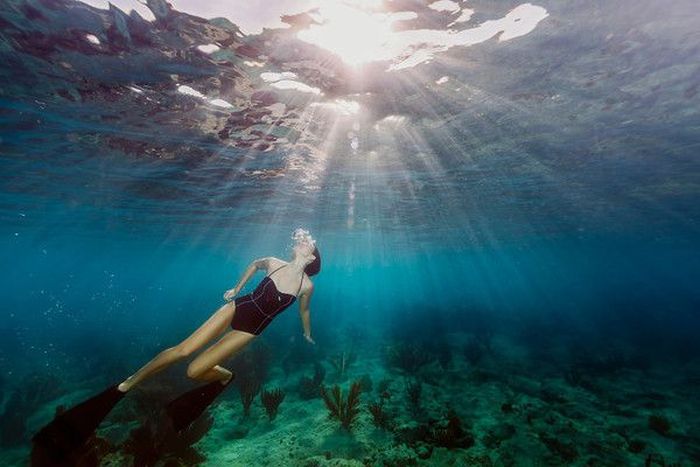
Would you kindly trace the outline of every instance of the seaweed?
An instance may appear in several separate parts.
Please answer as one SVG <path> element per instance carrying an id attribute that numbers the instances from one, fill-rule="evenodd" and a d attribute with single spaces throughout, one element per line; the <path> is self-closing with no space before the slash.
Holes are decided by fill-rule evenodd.
<path id="1" fill-rule="evenodd" d="M 249 416 L 251 403 L 255 398 L 260 389 L 261 385 L 257 379 L 253 378 L 244 378 L 239 384 L 239 391 L 241 400 L 244 410 L 244 415 L 245 417 Z"/>
<path id="2" fill-rule="evenodd" d="M 325 371 L 322 365 L 316 362 L 313 377 L 302 376 L 299 382 L 299 387 L 298 391 L 301 399 L 308 400 L 317 397 L 321 383 L 322 383 L 325 375 Z"/>
<path id="3" fill-rule="evenodd" d="M 430 353 L 426 351 L 425 345 L 411 345 L 404 343 L 400 343 L 387 349 L 387 359 L 389 364 L 400 369 L 409 374 L 414 374 L 422 367 L 430 363 L 431 359 Z"/>
<path id="4" fill-rule="evenodd" d="M 159 423 L 148 421 L 131 431 L 127 440 L 122 444 L 123 453 L 133 456 L 134 465 L 149 467 L 162 462 L 166 465 L 198 465 L 206 459 L 193 447 L 210 429 L 213 424 L 213 419 L 210 414 L 205 413 L 184 430 L 177 433 L 169 423 Z"/>
<path id="5" fill-rule="evenodd" d="M 407 397 L 411 410 L 416 414 L 420 409 L 420 402 L 422 390 L 422 383 L 418 379 L 412 378 L 414 379 L 406 379 L 404 383 Z"/>
<path id="6" fill-rule="evenodd" d="M 336 356 L 329 359 L 330 362 L 336 370 L 337 377 L 341 378 L 345 378 L 348 367 L 354 362 L 356 358 L 355 354 L 349 351 L 344 351 Z"/>
<path id="7" fill-rule="evenodd" d="M 329 417 L 339 419 L 343 428 L 350 430 L 353 422 L 359 413 L 360 394 L 362 390 L 362 386 L 360 381 L 354 381 L 351 386 L 346 399 L 343 396 L 340 386 L 335 385 L 330 392 L 322 385 L 320 391 L 329 412 Z"/>
<path id="8" fill-rule="evenodd" d="M 393 426 L 393 422 L 392 417 L 386 409 L 385 410 L 384 403 L 385 399 L 381 397 L 379 402 L 370 403 L 368 408 L 373 418 L 373 422 L 376 427 L 385 429 L 389 429 Z"/>
<path id="9" fill-rule="evenodd" d="M 458 448 L 468 448 L 473 446 L 475 442 L 473 435 L 463 429 L 461 420 L 453 409 L 448 409 L 446 416 L 447 421 L 445 426 L 440 426 L 433 429 L 430 437 L 430 441 L 437 446 L 444 447 L 449 449 Z"/>
<path id="10" fill-rule="evenodd" d="M 285 397 L 285 392 L 278 388 L 270 391 L 264 390 L 260 394 L 261 401 L 265 408 L 270 421 L 274 420 L 277 414 L 278 408 L 281 403 Z"/>

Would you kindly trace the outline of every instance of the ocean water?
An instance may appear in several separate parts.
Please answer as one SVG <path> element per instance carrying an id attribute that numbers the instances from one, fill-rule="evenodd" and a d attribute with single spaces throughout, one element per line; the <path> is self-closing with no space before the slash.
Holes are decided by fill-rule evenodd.
<path id="1" fill-rule="evenodd" d="M 700 41 L 697 6 L 692 1 L 461 2 L 330 2 L 300 5 L 282 2 L 236 11 L 224 4 L 148 1 L 147 6 L 122 2 L 110 9 L 96 2 L 7 0 L 0 5 L 0 255 L 6 271 L 0 285 L 0 465 L 540 466 L 700 465 L 700 161 Z M 305 341 L 297 303 L 285 311 L 242 351 L 220 363 L 237 374 L 233 382 L 187 430 L 175 434 L 163 409 L 168 401 L 202 383 L 186 377 L 190 355 L 131 389 L 66 463 L 39 461 L 31 437 L 61 412 L 131 375 L 159 352 L 184 340 L 225 303 L 223 297 L 254 259 L 269 256 L 291 261 L 292 232 L 299 227 L 311 230 L 323 258 L 310 305 L 312 344 Z M 346 401 L 354 393 L 350 414 L 333 414 L 334 396 Z M 262 398 L 276 388 L 285 394 L 276 409 Z M 252 291 L 264 274 L 258 271 L 240 294 Z"/>

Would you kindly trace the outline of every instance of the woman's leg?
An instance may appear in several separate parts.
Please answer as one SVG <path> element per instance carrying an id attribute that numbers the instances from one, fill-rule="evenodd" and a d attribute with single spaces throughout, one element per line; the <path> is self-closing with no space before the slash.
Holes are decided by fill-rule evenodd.
<path id="1" fill-rule="evenodd" d="M 224 335 L 221 339 L 199 355 L 192 361 L 188 367 L 187 372 L 188 377 L 196 380 L 205 381 L 212 381 L 219 380 L 224 384 L 228 382 L 232 375 L 231 372 L 218 365 L 220 363 L 229 358 L 241 350 L 257 336 L 247 332 L 237 330 L 233 330 Z"/>
<path id="2" fill-rule="evenodd" d="M 203 324 L 187 338 L 175 346 L 164 350 L 135 373 L 119 385 L 118 389 L 123 392 L 127 392 L 131 388 L 145 379 L 162 370 L 174 363 L 190 355 L 209 341 L 223 332 L 230 324 L 235 312 L 235 303 L 231 301 L 222 306 Z"/>

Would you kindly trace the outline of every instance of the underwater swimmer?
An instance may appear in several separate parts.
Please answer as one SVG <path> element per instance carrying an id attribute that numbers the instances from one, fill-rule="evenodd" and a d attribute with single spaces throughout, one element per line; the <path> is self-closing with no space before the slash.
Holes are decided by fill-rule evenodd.
<path id="1" fill-rule="evenodd" d="M 183 341 L 162 351 L 154 358 L 128 378 L 57 416 L 34 436 L 33 465 L 72 465 L 74 455 L 85 443 L 100 423 L 123 396 L 137 384 L 175 363 L 189 356 L 214 338 L 223 334 L 219 340 L 195 358 L 186 369 L 189 378 L 208 383 L 184 394 L 167 404 L 166 411 L 176 431 L 186 429 L 234 378 L 234 374 L 219 364 L 240 351 L 265 329 L 274 318 L 299 298 L 299 310 L 305 339 L 312 344 L 316 344 L 311 336 L 309 303 L 315 286 L 309 278 L 318 273 L 321 267 L 320 254 L 311 235 L 305 229 L 297 229 L 292 236 L 294 241 L 292 259 L 288 262 L 272 257 L 257 259 L 250 264 L 236 285 L 224 293 L 225 304 L 218 309 L 195 331 Z M 266 270 L 266 275 L 252 293 L 235 298 L 257 270 Z"/>
<path id="2" fill-rule="evenodd" d="M 152 360 L 118 386 L 119 391 L 126 392 L 149 376 L 188 356 L 231 326 L 232 330 L 228 332 L 216 343 L 192 361 L 187 370 L 187 375 L 196 380 L 209 382 L 218 381 L 225 385 L 231 378 L 233 374 L 218 364 L 241 350 L 257 336 L 270 323 L 273 318 L 289 306 L 299 297 L 300 312 L 305 338 L 309 343 L 315 343 L 311 337 L 309 317 L 309 303 L 314 288 L 310 278 L 320 271 L 320 254 L 309 232 L 298 228 L 294 233 L 293 257 L 290 262 L 271 257 L 261 258 L 250 264 L 237 284 L 225 292 L 224 297 L 228 302 L 219 309 L 189 337 L 173 347 L 164 350 Z M 268 273 L 252 293 L 233 299 L 257 270 L 264 270 Z M 276 282 L 270 277 L 277 272 Z"/>

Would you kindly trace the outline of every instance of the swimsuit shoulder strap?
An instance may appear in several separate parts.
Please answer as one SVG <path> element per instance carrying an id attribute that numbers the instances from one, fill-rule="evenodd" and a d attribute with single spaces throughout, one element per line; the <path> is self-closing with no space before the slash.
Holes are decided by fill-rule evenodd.
<path id="1" fill-rule="evenodd" d="M 297 292 L 295 296 L 296 297 L 298 297 L 298 295 L 303 283 L 305 273 L 303 273 L 301 279 Z M 282 268 L 288 265 L 289 264 L 285 264 L 277 268 L 270 273 L 267 277 L 269 277 L 277 271 Z"/>
<path id="2" fill-rule="evenodd" d="M 281 266 L 272 271 L 268 276 L 269 277 L 277 271 L 282 268 L 286 266 L 288 264 L 285 264 Z"/>

